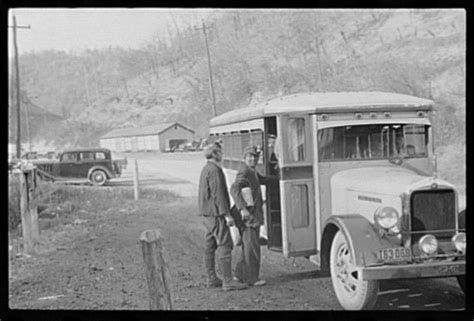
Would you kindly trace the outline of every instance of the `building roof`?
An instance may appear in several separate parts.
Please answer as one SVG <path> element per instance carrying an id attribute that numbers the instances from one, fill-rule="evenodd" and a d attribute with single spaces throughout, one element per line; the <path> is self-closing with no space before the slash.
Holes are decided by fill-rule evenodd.
<path id="1" fill-rule="evenodd" d="M 124 137 L 137 136 L 151 135 L 156 134 L 160 134 L 175 125 L 179 126 L 193 133 L 195 131 L 186 126 L 176 122 L 171 123 L 164 123 L 141 127 L 115 129 L 102 136 L 101 139 L 108 138 Z"/>
<path id="2" fill-rule="evenodd" d="M 104 152 L 108 153 L 111 151 L 108 149 L 99 147 L 95 147 L 87 148 L 82 147 L 80 148 L 69 148 L 61 151 L 64 153 L 65 152 Z"/>
<path id="3" fill-rule="evenodd" d="M 323 113 L 357 111 L 398 110 L 431 110 L 434 102 L 430 100 L 402 94 L 382 92 L 326 92 L 324 93 L 304 93 L 284 96 L 270 100 L 264 103 L 234 110 L 212 118 L 210 122 L 211 127 L 221 125 L 285 113 Z"/>

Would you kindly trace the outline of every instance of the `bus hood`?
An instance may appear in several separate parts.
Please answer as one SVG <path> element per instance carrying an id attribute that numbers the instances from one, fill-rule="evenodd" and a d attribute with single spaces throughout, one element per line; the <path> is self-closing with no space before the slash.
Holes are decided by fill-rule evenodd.
<path id="1" fill-rule="evenodd" d="M 331 180 L 331 186 L 337 189 L 342 188 L 355 191 L 385 194 L 394 194 L 398 195 L 406 191 L 408 187 L 421 181 L 432 181 L 434 177 L 421 176 L 410 170 L 400 167 L 372 167 L 352 169 L 336 173 Z"/>
<path id="2" fill-rule="evenodd" d="M 339 214 L 358 213 L 369 218 L 379 206 L 391 206 L 400 211 L 402 206 L 402 195 L 420 189 L 429 189 L 435 182 L 439 188 L 449 188 L 456 189 L 453 185 L 443 180 L 434 177 L 422 176 L 408 169 L 397 166 L 385 166 L 381 167 L 375 167 L 359 168 L 347 170 L 334 174 L 331 179 L 331 188 L 332 214 Z"/>

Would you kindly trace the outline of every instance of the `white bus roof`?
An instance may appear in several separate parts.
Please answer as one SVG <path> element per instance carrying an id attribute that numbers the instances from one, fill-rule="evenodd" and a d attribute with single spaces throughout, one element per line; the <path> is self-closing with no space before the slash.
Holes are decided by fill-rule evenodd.
<path id="1" fill-rule="evenodd" d="M 326 92 L 324 93 L 303 93 L 284 96 L 270 100 L 264 103 L 233 110 L 213 118 L 210 121 L 210 127 L 226 124 L 280 114 L 289 113 L 322 113 L 375 111 L 380 110 L 385 111 L 404 110 L 432 110 L 434 101 L 402 94 L 383 92 Z"/>

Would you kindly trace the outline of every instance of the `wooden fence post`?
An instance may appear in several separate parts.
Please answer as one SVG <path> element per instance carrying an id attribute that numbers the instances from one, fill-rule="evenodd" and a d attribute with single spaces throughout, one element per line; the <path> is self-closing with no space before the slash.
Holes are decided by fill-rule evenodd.
<path id="1" fill-rule="evenodd" d="M 33 253 L 35 250 L 35 246 L 38 241 L 39 233 L 37 207 L 31 203 L 33 203 L 35 186 L 35 169 L 23 169 L 20 173 L 20 207 L 21 217 L 22 233 L 24 248 L 24 252 L 29 253 Z"/>
<path id="2" fill-rule="evenodd" d="M 136 158 L 134 161 L 133 182 L 134 180 L 134 199 L 137 200 L 139 199 L 139 189 L 138 187 L 139 183 L 138 170 L 138 166 Z"/>
<path id="3" fill-rule="evenodd" d="M 170 290 L 171 287 L 169 273 L 167 265 L 162 255 L 163 250 L 161 233 L 158 229 L 142 231 L 140 239 L 143 257 L 145 263 L 147 280 L 149 292 L 149 306 L 150 310 L 172 310 L 172 302 Z"/>

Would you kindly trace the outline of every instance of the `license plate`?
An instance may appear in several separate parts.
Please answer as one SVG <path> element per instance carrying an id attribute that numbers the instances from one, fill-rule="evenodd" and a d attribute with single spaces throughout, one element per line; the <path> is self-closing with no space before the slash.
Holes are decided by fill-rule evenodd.
<path id="1" fill-rule="evenodd" d="M 380 249 L 379 252 L 379 259 L 386 262 L 397 262 L 410 260 L 411 256 L 411 250 L 408 248 L 400 247 L 398 248 L 390 248 Z"/>

